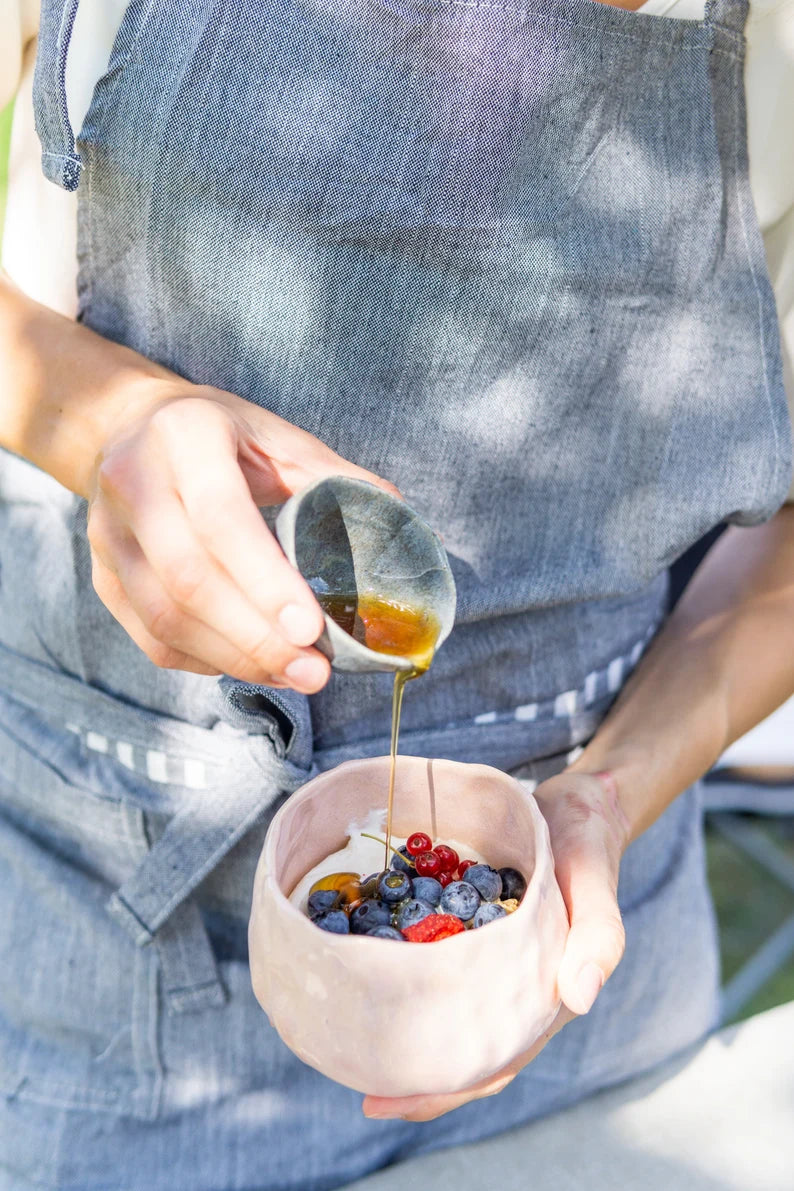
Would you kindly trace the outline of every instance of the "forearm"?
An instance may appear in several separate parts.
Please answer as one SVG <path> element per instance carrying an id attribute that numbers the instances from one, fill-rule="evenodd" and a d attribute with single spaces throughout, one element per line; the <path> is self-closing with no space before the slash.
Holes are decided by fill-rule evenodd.
<path id="1" fill-rule="evenodd" d="M 140 412 L 166 395 L 168 385 L 178 379 L 171 373 L 133 351 L 116 344 L 30 300 L 0 272 L 0 445 L 32 462 L 73 491 L 88 497 L 95 458 L 113 425 Z"/>
<path id="2" fill-rule="evenodd" d="M 631 839 L 642 833 L 682 791 L 703 774 L 733 741 L 757 723 L 794 692 L 794 506 L 785 506 L 768 524 L 750 529 L 729 529 L 709 553 L 664 628 L 635 671 L 607 719 L 571 769 L 580 772 L 609 771 L 616 782 L 620 803 L 629 823 Z"/>

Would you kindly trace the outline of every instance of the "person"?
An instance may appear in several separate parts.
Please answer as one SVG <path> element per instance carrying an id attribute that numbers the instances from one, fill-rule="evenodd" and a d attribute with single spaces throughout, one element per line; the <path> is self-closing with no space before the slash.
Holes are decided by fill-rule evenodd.
<path id="1" fill-rule="evenodd" d="M 742 92 L 744 0 L 714 0 L 699 19 L 670 19 L 577 0 L 514 4 L 135 0 L 120 7 L 110 57 L 91 87 L 79 127 L 69 92 L 70 48 L 89 0 L 44 0 L 33 99 L 47 178 L 78 194 L 77 320 L 61 317 L 4 279 L 0 288 L 0 566 L 0 924 L 0 1187 L 321 1191 L 409 1155 L 487 1136 L 561 1107 L 650 1066 L 702 1037 L 716 1022 L 718 963 L 704 867 L 697 780 L 727 745 L 793 691 L 794 512 L 789 504 L 790 438 L 775 304 L 749 185 Z M 459 589 L 458 623 L 431 668 L 404 700 L 403 752 L 490 763 L 536 782 L 571 923 L 560 975 L 558 1031 L 500 1073 L 455 1096 L 365 1101 L 298 1062 L 270 1029 L 249 988 L 245 932 L 253 868 L 272 812 L 311 772 L 388 748 L 390 678 L 332 674 L 316 648 L 320 609 L 274 543 L 268 509 L 311 480 L 338 472 L 393 486 L 442 533 Z M 667 618 L 667 566 L 721 521 L 731 523 Z M 792 264 L 784 210 L 771 233 L 781 273 Z M 21 45 L 31 5 L 5 2 L 3 17 Z M 49 228 L 53 250 L 68 231 Z"/>

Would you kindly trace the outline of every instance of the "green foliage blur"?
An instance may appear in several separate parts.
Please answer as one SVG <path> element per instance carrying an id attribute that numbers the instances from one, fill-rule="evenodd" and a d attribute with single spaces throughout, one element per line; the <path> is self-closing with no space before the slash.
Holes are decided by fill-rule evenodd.
<path id="1" fill-rule="evenodd" d="M 3 219 L 4 215 L 7 184 L 8 156 L 10 143 L 11 124 L 13 109 L 13 103 L 0 113 L 0 232 L 2 231 Z"/>

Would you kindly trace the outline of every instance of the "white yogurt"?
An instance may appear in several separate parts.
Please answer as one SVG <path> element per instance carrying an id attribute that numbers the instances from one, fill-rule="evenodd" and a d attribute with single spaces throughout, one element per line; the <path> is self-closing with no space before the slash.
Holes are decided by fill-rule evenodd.
<path id="1" fill-rule="evenodd" d="M 299 881 L 289 898 L 290 902 L 305 912 L 310 889 L 317 880 L 334 873 L 351 872 L 364 876 L 382 871 L 385 857 L 384 844 L 360 834 L 366 832 L 385 839 L 386 809 L 373 809 L 363 822 L 352 821 L 347 827 L 348 841 L 345 846 L 318 863 Z M 469 846 L 454 840 L 443 840 L 463 858 L 470 858 L 478 863 L 486 863 L 482 856 Z M 399 849 L 405 842 L 405 838 L 392 835 L 392 847 Z"/>

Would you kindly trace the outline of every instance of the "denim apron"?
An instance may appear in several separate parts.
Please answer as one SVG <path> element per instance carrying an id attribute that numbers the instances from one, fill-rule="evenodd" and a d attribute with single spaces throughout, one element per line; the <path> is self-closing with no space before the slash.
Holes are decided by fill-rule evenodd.
<path id="1" fill-rule="evenodd" d="M 539 0 L 530 7 L 443 0 L 131 0 L 81 130 L 70 127 L 63 77 L 78 0 L 45 0 L 34 94 L 47 177 L 79 194 L 79 308 L 84 323 L 197 381 L 227 388 L 307 429 L 344 455 L 390 478 L 443 534 L 459 586 L 459 622 L 431 670 L 407 694 L 400 751 L 486 762 L 542 781 L 592 734 L 665 614 L 666 567 L 713 524 L 762 522 L 785 498 L 791 455 L 774 309 L 747 178 L 742 81 L 745 0 L 715 0 L 702 23 L 643 17 L 584 0 Z M 700 1037 L 715 1022 L 717 967 L 696 789 L 687 792 L 626 854 L 619 888 L 628 954 L 589 1015 L 567 1027 L 505 1093 L 428 1124 L 364 1120 L 359 1097 L 302 1065 L 276 1038 L 250 993 L 245 936 L 253 870 L 267 825 L 281 800 L 317 769 L 388 749 L 389 677 L 338 675 L 312 699 L 232 681 L 155 670 L 93 595 L 83 503 L 20 459 L 0 456 L 0 961 L 0 1187 L 212 1191 L 333 1188 L 402 1156 L 488 1135 L 555 1109 L 645 1068 Z"/>

